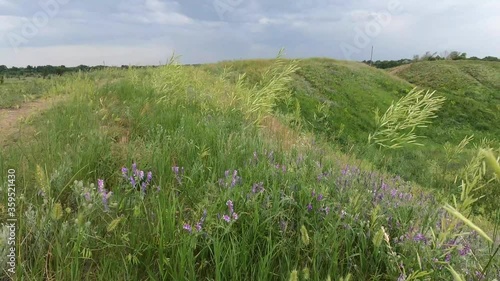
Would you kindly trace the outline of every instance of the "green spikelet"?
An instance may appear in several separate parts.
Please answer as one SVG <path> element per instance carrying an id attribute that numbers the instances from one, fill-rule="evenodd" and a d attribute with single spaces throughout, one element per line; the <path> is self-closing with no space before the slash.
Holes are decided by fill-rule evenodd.
<path id="1" fill-rule="evenodd" d="M 345 277 L 340 279 L 340 281 L 350 281 L 352 276 L 350 273 Z"/>
<path id="2" fill-rule="evenodd" d="M 485 158 L 485 160 L 488 165 L 493 171 L 498 179 L 500 179 L 500 165 L 497 161 L 491 150 L 480 149 L 481 153 Z"/>
<path id="3" fill-rule="evenodd" d="M 300 228 L 302 243 L 303 241 L 304 245 L 308 246 L 310 241 L 307 229 L 306 228 L 303 224 L 301 228 L 301 230 Z"/>
<path id="4" fill-rule="evenodd" d="M 304 267 L 302 272 L 303 274 L 303 279 L 305 280 L 309 280 L 310 278 L 310 271 L 308 267 Z"/>
<path id="5" fill-rule="evenodd" d="M 49 187 L 46 175 L 41 167 L 42 166 L 36 165 L 36 181 L 41 190 L 46 194 L 49 194 Z"/>
<path id="6" fill-rule="evenodd" d="M 298 281 L 298 274 L 297 270 L 293 270 L 290 275 L 289 281 Z"/>
<path id="7" fill-rule="evenodd" d="M 383 229 L 381 229 L 377 231 L 372 240 L 373 243 L 376 248 L 380 247 L 382 242 L 384 238 L 384 233 Z"/>
<path id="8" fill-rule="evenodd" d="M 61 203 L 56 203 L 53 207 L 51 213 L 51 218 L 57 221 L 58 220 L 62 218 L 63 214 L 63 209 Z"/>
<path id="9" fill-rule="evenodd" d="M 107 230 L 107 232 L 111 232 L 118 226 L 121 221 L 122 221 L 123 217 L 119 217 L 115 219 L 108 225 Z"/>

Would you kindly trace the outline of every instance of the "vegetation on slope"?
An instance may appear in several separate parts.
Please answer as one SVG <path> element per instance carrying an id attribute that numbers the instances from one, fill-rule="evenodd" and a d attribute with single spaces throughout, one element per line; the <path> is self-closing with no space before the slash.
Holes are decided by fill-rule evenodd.
<path id="1" fill-rule="evenodd" d="M 362 158 L 366 158 L 376 163 L 378 167 L 400 175 L 406 179 L 416 181 L 425 186 L 434 186 L 441 190 L 459 192 L 455 185 L 456 171 L 464 167 L 467 161 L 475 152 L 470 145 L 451 160 L 444 151 L 443 145 L 452 146 L 459 144 L 464 137 L 474 135 L 476 144 L 485 137 L 495 143 L 500 136 L 500 115 L 498 111 L 500 90 L 498 92 L 499 77 L 498 62 L 454 61 L 424 62 L 400 67 L 401 79 L 361 63 L 340 61 L 318 58 L 301 60 L 290 89 L 295 102 L 281 103 L 278 108 L 285 113 L 295 113 L 296 118 L 293 122 L 319 135 L 327 136 L 344 151 L 354 151 Z M 427 128 L 417 129 L 416 133 L 425 137 L 422 148 L 407 147 L 402 149 L 381 154 L 372 147 L 366 147 L 368 135 L 376 129 L 374 114 L 376 109 L 384 110 L 390 106 L 392 101 L 400 98 L 416 85 L 426 89 L 437 90 L 436 94 L 447 99 L 433 124 Z M 246 72 L 251 84 L 259 81 L 259 73 L 272 61 L 261 60 L 259 61 L 234 61 L 205 66 L 207 70 L 217 73 L 227 68 L 229 72 L 238 73 Z M 460 65 L 475 77 L 475 83 L 468 84 L 454 72 L 449 75 L 438 67 L 432 69 L 419 69 L 413 73 L 408 71 L 420 65 L 435 65 Z M 448 84 L 454 85 L 452 89 L 462 89 L 458 93 L 439 85 L 437 81 L 453 81 Z M 427 83 L 421 83 L 419 77 L 427 77 Z"/>
<path id="2" fill-rule="evenodd" d="M 498 234 L 488 231 L 491 238 L 483 239 L 480 232 L 470 232 L 472 222 L 456 217 L 456 210 L 473 219 L 464 202 L 474 197 L 467 195 L 445 210 L 437 207 L 444 199 L 399 177 L 373 170 L 353 159 L 347 160 L 319 138 L 287 127 L 279 120 L 292 120 L 316 130 L 325 125 L 325 120 L 294 119 L 294 112 L 278 114 L 271 109 L 294 104 L 284 86 L 293 77 L 294 63 L 280 60 L 267 72 L 249 71 L 248 79 L 222 70 L 216 75 L 201 68 L 186 68 L 172 64 L 156 69 L 131 69 L 126 72 L 106 71 L 69 76 L 49 89 L 49 94 L 70 93 L 68 101 L 53 108 L 32 123 L 36 132 L 0 152 L 0 170 L 16 169 L 17 213 L 23 217 L 18 223 L 18 279 L 42 280 L 297 280 L 337 280 L 345 276 L 355 280 L 435 280 L 450 279 L 452 267 L 470 281 L 476 278 L 496 278 L 498 274 Z M 363 84 L 341 89 L 355 89 L 360 92 L 369 85 L 369 78 L 356 74 L 359 69 L 384 85 L 384 72 L 373 72 L 363 65 L 339 64 L 328 72 L 341 72 L 335 78 L 306 67 L 296 73 L 308 73 L 309 81 L 291 81 L 303 85 L 320 83 L 323 78 L 346 80 L 357 77 L 366 79 Z M 321 88 L 308 100 L 304 92 L 302 104 L 315 108 L 316 99 L 329 100 L 331 92 Z M 398 80 L 399 89 L 386 84 L 388 95 L 399 96 L 408 84 Z M 337 94 L 352 104 L 361 101 L 340 90 Z M 3 171 L 0 175 L 2 183 L 7 182 L 7 176 Z M 345 130 L 358 126 L 345 122 Z M 375 94 L 383 98 L 383 90 L 378 88 Z M 351 109 L 351 116 L 359 113 Z"/>

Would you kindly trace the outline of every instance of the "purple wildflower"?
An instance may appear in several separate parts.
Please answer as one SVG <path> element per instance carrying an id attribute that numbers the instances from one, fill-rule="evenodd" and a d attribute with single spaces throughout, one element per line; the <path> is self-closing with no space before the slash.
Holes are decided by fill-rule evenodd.
<path id="1" fill-rule="evenodd" d="M 227 222 L 229 223 L 231 220 L 231 218 L 227 215 L 223 215 L 223 219 Z"/>
<path id="2" fill-rule="evenodd" d="M 131 184 L 134 188 L 136 186 L 136 182 L 133 176 L 130 176 L 130 177 L 129 179 Z"/>
<path id="3" fill-rule="evenodd" d="M 127 178 L 128 173 L 128 169 L 126 167 L 122 167 L 122 169 L 121 169 L 123 177 Z"/>
<path id="4" fill-rule="evenodd" d="M 419 233 L 415 235 L 413 239 L 415 240 L 413 241 L 420 242 L 424 242 L 424 244 L 427 240 L 425 236 L 421 233 Z"/>
<path id="5" fill-rule="evenodd" d="M 207 215 L 207 211 L 205 210 L 204 209 L 202 217 L 200 218 L 199 223 L 198 221 L 195 225 L 196 230 L 199 232 L 202 230 L 203 226 L 205 220 Z"/>
<path id="6" fill-rule="evenodd" d="M 226 202 L 226 206 L 227 205 L 229 209 L 229 213 L 232 214 L 233 214 L 234 210 L 234 206 L 232 201 L 230 200 L 229 200 Z"/>
<path id="7" fill-rule="evenodd" d="M 252 193 L 257 193 L 262 192 L 264 191 L 263 182 L 259 182 L 261 183 L 257 183 L 253 184 L 252 189 Z"/>
<path id="8" fill-rule="evenodd" d="M 449 254 L 446 254 L 445 258 L 445 262 L 448 263 L 451 261 L 451 254 L 447 253 Z"/>
<path id="9" fill-rule="evenodd" d="M 202 225 L 199 221 L 198 223 L 196 223 L 195 227 L 198 232 L 200 232 L 202 229 Z"/>
<path id="10" fill-rule="evenodd" d="M 343 170 L 342 168 L 341 174 L 342 172 L 342 175 L 345 175 L 343 176 L 347 175 L 347 174 L 349 170 L 349 166 L 345 166 Z"/>
<path id="11" fill-rule="evenodd" d="M 311 203 L 310 202 L 307 206 L 307 210 L 310 211 L 312 211 L 313 207 Z"/>
<path id="12" fill-rule="evenodd" d="M 483 274 L 479 271 L 475 271 L 475 275 L 478 280 L 483 280 L 485 279 L 485 275 Z"/>
<path id="13" fill-rule="evenodd" d="M 89 192 L 87 191 L 84 195 L 84 197 L 88 203 L 89 202 L 91 201 L 91 196 Z"/>
<path id="14" fill-rule="evenodd" d="M 191 225 L 187 224 L 184 224 L 183 227 L 183 229 L 189 232 L 190 234 L 192 232 L 192 228 Z"/>
<path id="15" fill-rule="evenodd" d="M 236 220 L 234 221 L 238 220 L 239 217 L 237 213 L 233 212 L 232 215 L 233 220 Z"/>
<path id="16" fill-rule="evenodd" d="M 98 179 L 98 191 L 101 193 L 103 193 L 104 189 L 104 181 L 102 179 Z"/>
<path id="17" fill-rule="evenodd" d="M 179 184 L 180 186 L 182 183 L 182 174 L 184 174 L 184 167 L 179 168 L 178 166 L 174 166 L 173 165 L 172 170 L 174 173 L 175 177 Z"/>
<path id="18" fill-rule="evenodd" d="M 147 179 L 146 180 L 148 183 L 151 182 L 152 178 L 152 173 L 150 170 L 147 174 Z"/>
<path id="19" fill-rule="evenodd" d="M 148 183 L 144 182 L 141 184 L 141 190 L 144 194 L 146 192 L 146 188 L 147 184 Z"/>
<path id="20" fill-rule="evenodd" d="M 235 171 L 234 169 L 231 183 L 231 187 L 233 187 L 240 181 L 240 177 L 237 175 L 238 171 L 236 169 Z"/>
<path id="21" fill-rule="evenodd" d="M 323 200 L 323 195 L 321 194 L 320 193 L 317 197 L 317 201 L 319 201 Z"/>
<path id="22" fill-rule="evenodd" d="M 103 191 L 102 194 L 102 201 L 106 212 L 107 211 L 109 210 L 108 204 L 108 200 L 109 198 L 112 194 L 111 190 L 110 192 Z"/>
<path id="23" fill-rule="evenodd" d="M 134 163 L 132 165 L 132 173 L 135 174 L 136 174 L 137 170 L 137 165 L 138 164 Z"/>
<path id="24" fill-rule="evenodd" d="M 138 175 L 139 173 L 139 179 L 142 180 L 144 179 L 144 171 L 140 170 L 142 171 L 139 171 Z"/>
<path id="25" fill-rule="evenodd" d="M 396 197 L 397 193 L 397 190 L 396 189 L 392 189 L 391 194 L 391 195 L 393 198 Z"/>
<path id="26" fill-rule="evenodd" d="M 464 245 L 463 245 L 462 249 L 459 250 L 459 252 L 460 256 L 464 256 L 470 253 L 471 250 L 470 245 L 466 244 Z"/>

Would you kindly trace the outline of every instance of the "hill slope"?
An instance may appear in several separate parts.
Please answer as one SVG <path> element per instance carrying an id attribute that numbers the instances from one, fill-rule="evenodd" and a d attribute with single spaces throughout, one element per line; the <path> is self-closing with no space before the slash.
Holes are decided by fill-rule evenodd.
<path id="1" fill-rule="evenodd" d="M 321 135 L 338 135 L 335 122 L 345 122 L 347 142 L 366 143 L 364 129 L 371 130 L 370 109 L 375 106 L 384 106 L 412 85 L 362 65 L 324 60 L 307 60 L 291 84 L 293 98 L 283 99 L 277 115 L 273 108 L 296 65 L 278 62 L 262 77 L 257 70 L 268 62 L 237 62 L 234 67 L 251 69 L 249 80 L 265 79 L 257 86 L 231 83 L 238 71 L 226 72 L 224 80 L 199 68 L 183 67 L 173 64 L 158 68 L 111 70 L 77 74 L 56 79 L 45 95 L 66 96 L 62 102 L 19 126 L 20 139 L 0 149 L 0 188 L 9 192 L 0 192 L 0 219 L 22 218 L 0 231 L 0 263 L 10 266 L 0 273 L 0 280 L 11 280 L 12 258 L 18 252 L 16 279 L 45 280 L 309 280 L 319 281 L 335 279 L 376 280 L 450 280 L 451 274 L 445 267 L 454 268 L 461 274 L 492 280 L 500 274 L 498 256 L 493 258 L 494 244 L 485 241 L 498 241 L 498 235 L 483 239 L 458 219 L 439 208 L 446 199 L 398 177 L 380 172 L 338 152 L 322 140 L 281 123 L 286 112 L 294 109 L 294 96 L 302 107 L 297 120 Z M 477 218 L 459 203 L 457 207 L 471 221 Z M 419 172 L 410 159 L 405 170 Z M 215 73 L 221 70 L 221 65 L 205 66 Z M 13 235 L 19 243 L 10 246 Z M 315 109 L 323 103 L 324 111 Z"/>
<path id="2" fill-rule="evenodd" d="M 431 88 L 437 91 L 449 100 L 443 108 L 443 119 L 449 120 L 442 120 L 445 124 L 467 126 L 472 130 L 485 132 L 489 131 L 496 136 L 500 136 L 500 91 L 500 63 L 496 62 L 478 61 L 435 61 L 431 62 L 420 62 L 390 69 L 389 72 L 411 83 L 419 86 Z"/>
<path id="3" fill-rule="evenodd" d="M 469 61 L 463 62 L 430 62 L 407 65 L 394 69 L 389 72 L 373 68 L 361 63 L 349 62 L 320 58 L 300 60 L 298 70 L 290 87 L 292 98 L 278 107 L 285 114 L 297 115 L 297 108 L 300 108 L 300 119 L 304 127 L 320 135 L 335 139 L 333 143 L 346 150 L 354 145 L 363 158 L 367 158 L 397 174 L 425 185 L 435 185 L 442 171 L 434 169 L 438 163 L 433 162 L 442 151 L 445 143 L 457 144 L 467 135 L 475 135 L 476 138 L 500 139 L 499 88 L 500 83 L 498 63 Z M 366 146 L 368 134 L 375 130 L 374 111 L 378 107 L 382 113 L 390 106 L 391 102 L 399 99 L 415 86 L 437 90 L 437 94 L 447 99 L 444 105 L 438 113 L 438 117 L 430 127 L 416 131 L 427 138 L 421 140 L 425 147 L 416 149 L 412 147 L 386 153 L 382 156 Z M 254 60 L 250 61 L 234 61 L 202 66 L 212 72 L 219 73 L 226 69 L 235 76 L 246 72 L 249 84 L 258 83 L 262 72 L 273 61 L 267 60 Z M 463 156 L 461 163 L 469 157 Z"/>

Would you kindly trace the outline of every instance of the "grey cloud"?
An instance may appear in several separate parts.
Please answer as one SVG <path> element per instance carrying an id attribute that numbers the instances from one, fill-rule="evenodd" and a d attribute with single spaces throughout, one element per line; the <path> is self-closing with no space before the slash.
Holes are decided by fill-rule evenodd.
<path id="1" fill-rule="evenodd" d="M 120 58 L 117 54 L 126 54 L 121 63 L 163 61 L 173 49 L 182 56 L 182 61 L 187 63 L 206 62 L 228 59 L 267 57 L 273 57 L 281 47 L 286 47 L 288 56 L 295 57 L 326 56 L 341 59 L 348 58 L 341 47 L 350 46 L 354 48 L 349 58 L 359 60 L 368 59 L 371 46 L 375 46 L 375 59 L 398 59 L 429 51 L 460 50 L 476 56 L 499 55 L 500 40 L 497 27 L 500 23 L 495 11 L 500 10 L 500 2 L 493 0 L 473 2 L 467 0 L 421 1 L 399 0 L 401 9 L 390 14 L 390 21 L 383 25 L 379 21 L 381 13 L 387 13 L 390 1 L 368 0 L 347 1 L 329 0 L 266 1 L 262 0 L 186 0 L 182 1 L 154 0 L 91 0 L 83 1 L 69 0 L 68 4 L 61 6 L 60 12 L 15 51 L 11 46 L 10 37 L 22 35 L 23 28 L 41 8 L 30 0 L 11 1 L 0 0 L 0 64 L 26 64 L 26 59 L 18 57 L 21 53 L 33 60 L 30 64 L 61 62 L 62 58 L 57 58 L 58 52 L 68 54 L 74 49 L 74 54 L 63 56 L 67 66 L 87 60 L 88 64 L 105 60 L 120 64 Z M 358 44 L 363 36 L 368 40 L 362 44 Z M 45 56 L 35 56 L 37 51 Z"/>

